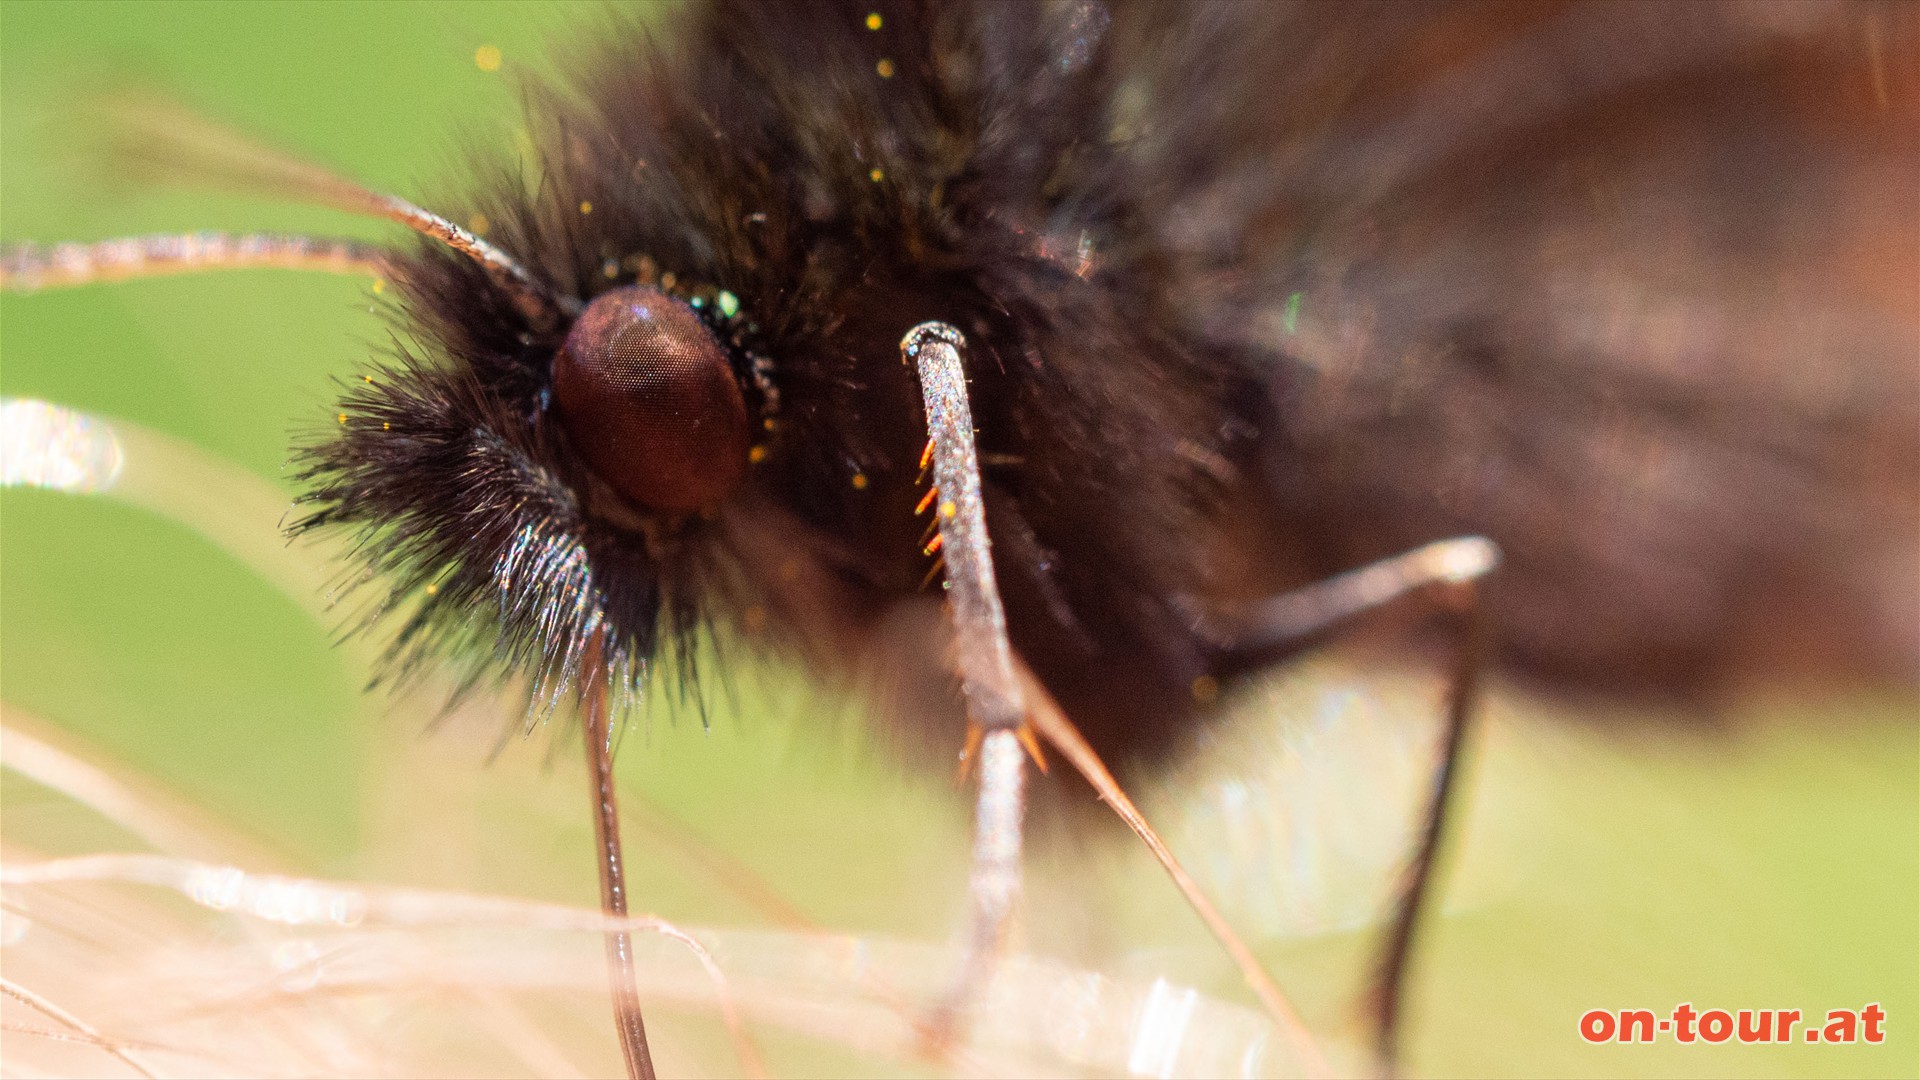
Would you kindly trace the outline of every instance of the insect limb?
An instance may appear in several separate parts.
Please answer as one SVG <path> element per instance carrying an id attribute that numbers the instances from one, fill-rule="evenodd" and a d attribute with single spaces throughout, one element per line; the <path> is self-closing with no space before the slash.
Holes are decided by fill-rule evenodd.
<path id="1" fill-rule="evenodd" d="M 1438 541 L 1265 600 L 1250 613 L 1236 620 L 1236 629 L 1225 635 L 1230 652 L 1238 656 L 1253 655 L 1292 645 L 1428 586 L 1469 583 L 1489 573 L 1500 562 L 1501 552 L 1493 542 L 1477 535 Z"/>
<path id="2" fill-rule="evenodd" d="M 383 274 L 389 254 L 379 247 L 350 239 L 267 233 L 229 234 L 215 231 L 130 237 L 87 243 L 63 243 L 45 247 L 28 243 L 0 250 L 0 291 L 28 292 L 44 289 L 227 269 L 276 268 L 377 276 Z"/>
<path id="3" fill-rule="evenodd" d="M 1367 1004 L 1372 1014 L 1376 1057 L 1389 1075 L 1397 1072 L 1406 984 L 1410 961 L 1434 884 L 1436 861 L 1454 805 L 1454 795 L 1485 656 L 1487 631 L 1477 582 L 1499 565 L 1500 548 L 1484 537 L 1469 536 L 1436 542 L 1264 601 L 1243 621 L 1228 650 L 1232 663 L 1292 645 L 1325 632 L 1353 618 L 1409 596 L 1424 596 L 1462 614 L 1464 621 L 1450 677 L 1444 725 L 1437 762 L 1416 848 L 1403 873 L 1386 936 L 1381 946 Z"/>
<path id="4" fill-rule="evenodd" d="M 602 651 L 603 629 L 591 638 L 582 664 L 581 701 L 583 728 L 593 806 L 602 909 L 609 917 L 623 918 L 629 913 L 614 782 L 606 681 Z M 608 931 L 605 936 L 614 1017 L 628 1077 L 632 1080 L 651 1080 L 655 1077 L 638 996 L 630 932 L 623 928 Z"/>
<path id="5" fill-rule="evenodd" d="M 961 975 L 944 1002 L 934 1025 L 936 1036 L 950 1036 L 962 1010 L 985 988 L 1003 951 L 1023 889 L 1021 862 L 1025 800 L 1024 750 L 1013 728 L 986 731 L 978 752 L 980 784 L 975 810 L 975 828 L 969 882 L 972 932 Z"/>
<path id="6" fill-rule="evenodd" d="M 960 353 L 965 338 L 945 323 L 925 323 L 909 332 L 901 344 L 905 358 L 916 363 L 926 404 L 935 484 L 942 497 L 935 519 L 941 548 L 946 556 L 949 599 L 957 632 L 958 658 L 972 721 L 988 732 L 1015 729 L 1023 723 L 1024 711 L 1014 671 L 1003 611 L 991 561 L 991 542 L 986 529 L 972 423 Z"/>
<path id="7" fill-rule="evenodd" d="M 1454 602 L 1464 619 L 1450 680 L 1442 742 L 1416 849 L 1403 874 L 1391 924 L 1379 955 L 1370 1002 L 1375 1018 L 1375 1053 L 1388 1076 L 1397 1073 L 1408 967 L 1433 889 L 1437 857 L 1446 839 L 1446 826 L 1454 814 L 1467 733 L 1475 708 L 1488 645 L 1488 621 L 1476 581 L 1459 582 Z"/>
<path id="8" fill-rule="evenodd" d="M 940 552 L 945 561 L 945 579 L 969 721 L 969 747 L 979 738 L 979 779 L 970 881 L 971 940 L 962 975 L 934 1028 L 948 1036 L 960 1010 L 991 977 L 1022 890 L 1020 859 L 1023 826 L 1025 750 L 1018 734 L 1025 724 L 1025 711 L 992 564 L 961 352 L 966 340 L 955 328 L 942 323 L 924 323 L 911 330 L 901 342 L 903 360 L 915 363 L 924 396 L 930 440 L 921 465 L 931 464 L 940 500 L 935 516 L 937 534 L 927 553 Z"/>

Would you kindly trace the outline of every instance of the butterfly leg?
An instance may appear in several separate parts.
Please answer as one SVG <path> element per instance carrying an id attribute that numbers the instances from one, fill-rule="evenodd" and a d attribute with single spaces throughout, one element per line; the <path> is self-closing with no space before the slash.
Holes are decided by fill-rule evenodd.
<path id="1" fill-rule="evenodd" d="M 977 747 L 978 792 L 969 890 L 971 921 L 968 957 L 951 999 L 936 1027 L 950 1028 L 957 1013 L 989 980 L 1020 898 L 1026 745 L 1037 745 L 1025 727 L 1027 711 L 1006 631 L 1004 614 L 992 564 L 961 353 L 966 340 L 954 327 L 941 323 L 926 323 L 912 329 L 902 341 L 903 360 L 916 365 L 926 407 L 935 497 L 934 514 L 945 565 L 945 580 L 969 722 L 968 755 Z"/>
<path id="2" fill-rule="evenodd" d="M 1373 1020 L 1374 1052 L 1383 1069 L 1391 1076 L 1398 1068 L 1405 989 L 1410 961 L 1434 885 L 1435 866 L 1455 804 L 1459 768 L 1480 682 L 1486 646 L 1486 625 L 1477 582 L 1498 565 L 1500 550 L 1486 538 L 1471 536 L 1437 542 L 1264 601 L 1231 632 L 1229 656 L 1245 661 L 1319 637 L 1354 618 L 1409 596 L 1425 597 L 1459 614 L 1462 622 L 1452 668 L 1437 763 L 1427 797 L 1416 847 L 1404 870 L 1375 969 L 1367 1003 Z"/>
<path id="3" fill-rule="evenodd" d="M 1434 887 L 1435 862 L 1457 805 L 1456 794 L 1466 736 L 1475 706 L 1486 653 L 1486 617 L 1475 586 L 1470 581 L 1457 585 L 1457 604 L 1466 625 L 1461 629 L 1448 691 L 1444 729 L 1416 848 L 1403 874 L 1390 925 L 1379 954 L 1372 993 L 1376 1057 L 1389 1075 L 1397 1072 L 1401 1051 L 1402 1017 L 1409 960 Z"/>
<path id="4" fill-rule="evenodd" d="M 603 913 L 611 918 L 623 918 L 629 913 L 614 780 L 606 678 L 601 658 L 602 639 L 597 633 L 587 647 L 582 677 L 581 706 L 595 828 Z M 613 1011 L 627 1074 L 630 1080 L 653 1080 L 655 1075 L 637 991 L 631 935 L 626 930 L 609 930 L 605 938 Z"/>
<path id="5" fill-rule="evenodd" d="M 972 934 L 961 975 L 928 1033 L 928 1041 L 937 1051 L 950 1045 L 962 1010 L 990 980 L 1020 898 L 1025 758 L 1031 756 L 1044 771 L 1038 736 L 1044 735 L 1139 835 L 1231 954 L 1309 1076 L 1328 1075 L 1326 1064 L 1292 1007 L 1131 803 L 1090 747 L 1011 649 L 991 560 L 961 354 L 965 338 L 949 325 L 929 322 L 913 329 L 902 342 L 903 359 L 916 363 L 926 405 L 930 437 L 926 463 L 933 469 L 936 542 L 928 552 L 943 549 L 945 579 L 969 718 L 966 759 L 978 754 L 979 785 L 970 887 Z"/>

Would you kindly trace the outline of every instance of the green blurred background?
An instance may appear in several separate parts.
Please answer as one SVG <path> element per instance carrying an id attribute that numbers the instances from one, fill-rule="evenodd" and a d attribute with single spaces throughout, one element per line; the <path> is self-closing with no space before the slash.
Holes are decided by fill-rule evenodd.
<path id="1" fill-rule="evenodd" d="M 1569 710 L 1510 693 L 1501 697 L 1474 772 L 1473 805 L 1448 914 L 1418 975 L 1414 1070 L 1439 1075 L 1914 1075 L 1920 1072 L 1920 707 L 1907 695 L 1746 703 L 1710 725 Z M 593 895 L 585 808 L 568 746 L 517 745 L 491 766 L 492 732 L 484 722 L 427 738 L 424 706 L 363 695 L 356 653 L 332 646 L 328 625 L 181 526 L 105 501 L 10 490 L 0 497 L 0 697 L 207 807 L 314 872 L 480 887 L 586 904 Z M 225 193 L 127 188 L 85 150 L 84 107 L 104 93 L 156 87 L 207 114 L 382 188 L 426 201 L 457 186 L 458 146 L 513 138 L 519 78 L 551 70 L 550 48 L 602 24 L 601 3 L 221 4 L 13 3 L 0 4 L 0 241 L 60 240 L 197 229 L 310 231 L 380 238 L 389 230 L 330 212 Z M 739 716 L 723 711 L 709 734 L 688 722 L 650 724 L 622 755 L 627 781 L 829 926 L 943 938 L 955 924 L 963 885 L 964 806 L 946 779 L 905 776 L 836 717 L 852 708 L 774 671 Z M 172 433 L 280 485 L 291 431 L 329 415 L 332 387 L 385 336 L 360 281 L 269 270 L 0 298 L 0 393 L 49 399 Z M 1118 842 L 1070 859 L 1039 851 L 1033 939 L 1137 975 L 1167 974 L 1244 1001 L 1230 972 L 1149 866 Z M 1698 1007 L 1831 1009 L 1883 1002 L 1891 1036 L 1882 1047 L 1581 1047 L 1573 1024 L 1587 1007 L 1668 1009 L 1690 999 Z M 1337 1025 L 1358 976 L 1362 933 L 1267 938 L 1260 948 L 1316 1020 Z M 749 919 L 750 911 L 693 874 L 665 866 L 638 888 L 643 908 L 703 923 Z M 1098 913 L 1100 933 L 1071 933 L 1065 911 Z M 1205 830 L 1185 829 L 1186 856 L 1208 862 Z M 502 49 L 501 71 L 476 66 L 480 45 Z M 1339 821 L 1338 784 L 1312 814 Z M 31 813 L 32 802 L 9 791 L 6 813 Z M 826 1067 L 797 1050 L 790 1071 Z"/>

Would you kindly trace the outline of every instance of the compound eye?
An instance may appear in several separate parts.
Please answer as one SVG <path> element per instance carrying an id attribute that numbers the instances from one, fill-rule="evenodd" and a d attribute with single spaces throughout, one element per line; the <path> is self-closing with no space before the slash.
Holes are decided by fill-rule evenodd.
<path id="1" fill-rule="evenodd" d="M 553 364 L 554 394 L 561 422 L 576 449 L 606 482 L 639 505 L 662 511 L 692 511 L 716 504 L 736 486 L 747 469 L 749 425 L 744 399 L 723 346 L 690 306 L 655 289 L 631 285 L 592 299 L 575 323 Z"/>

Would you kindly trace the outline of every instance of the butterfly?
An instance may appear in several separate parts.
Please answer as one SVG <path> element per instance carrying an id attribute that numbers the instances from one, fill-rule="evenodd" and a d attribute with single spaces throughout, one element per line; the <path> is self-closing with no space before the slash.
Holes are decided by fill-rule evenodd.
<path id="1" fill-rule="evenodd" d="M 1487 618 L 1494 653 L 1560 686 L 1692 693 L 1780 645 L 1779 624 L 1821 620 L 1821 653 L 1870 669 L 1907 663 L 1876 594 L 1911 529 L 1911 382 L 1898 374 L 1913 327 L 1874 295 L 1906 269 L 1862 256 L 1817 197 L 1837 191 L 1841 219 L 1910 220 L 1911 199 L 1862 160 L 1901 162 L 1901 21 L 1891 12 L 1798 22 L 1771 8 L 1651 16 L 1584 7 L 1520 17 L 1471 6 L 1434 11 L 1196 7 L 1173 16 L 1087 3 L 1020 10 L 877 5 L 690 13 L 658 52 L 629 27 L 579 61 L 574 92 L 537 97 L 533 175 L 483 160 L 469 204 L 410 219 L 440 243 L 394 254 L 295 248 L 288 258 L 377 259 L 397 291 L 410 342 L 349 390 L 329 431 L 306 442 L 302 529 L 355 530 L 378 618 L 396 617 L 393 675 L 451 658 L 473 684 L 524 676 L 536 718 L 574 696 L 636 702 L 653 670 L 698 681 L 702 639 L 758 642 L 820 668 L 872 647 L 881 614 L 925 595 L 954 494 L 976 487 L 1012 653 L 1105 758 L 1152 762 L 1206 715 L 1221 686 L 1343 620 L 1366 590 L 1313 591 L 1310 581 L 1451 535 L 1489 535 L 1506 554 Z M 966 373 L 979 479 L 942 475 L 930 490 L 919 397 L 900 339 L 930 321 Z M 1798 112 L 1857 102 L 1854 157 L 1803 150 Z M 1770 200 L 1689 171 L 1695 158 L 1730 168 L 1761 155 L 1784 177 Z M 1816 265 L 1832 264 L 1828 288 L 1789 295 L 1755 267 Z M 1808 386 L 1783 375 L 1801 356 L 1844 356 L 1843 377 Z M 333 198 L 404 218 L 416 212 L 348 191 Z M 971 669 L 967 705 L 985 731 L 1020 726 L 983 717 Z M 942 650 L 937 618 L 909 650 Z M 1714 302 L 1668 310 L 1711 282 Z M 1837 238 L 1832 249 L 1785 246 L 1808 235 Z M 1648 149 L 1687 143 L 1686 162 Z"/>

